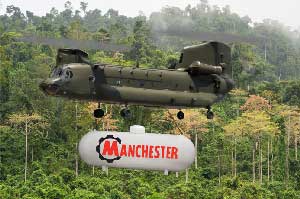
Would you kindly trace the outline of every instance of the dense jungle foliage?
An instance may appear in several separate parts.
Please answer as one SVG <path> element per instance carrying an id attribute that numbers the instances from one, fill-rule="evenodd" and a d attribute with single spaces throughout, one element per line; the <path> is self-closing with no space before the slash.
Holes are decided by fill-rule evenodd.
<path id="1" fill-rule="evenodd" d="M 148 17 L 141 15 L 133 18 L 120 15 L 117 10 L 110 9 L 105 13 L 97 9 L 89 8 L 87 3 L 81 2 L 81 10 L 74 10 L 70 2 L 65 2 L 65 9 L 60 12 L 54 8 L 44 16 L 37 16 L 29 10 L 22 14 L 21 9 L 12 5 L 7 7 L 6 14 L 0 16 L 0 198 L 7 199 L 11 198 L 92 199 L 96 198 L 129 199 L 146 199 L 225 198 L 253 199 L 260 198 L 284 198 L 289 199 L 300 198 L 300 164 L 298 154 L 298 147 L 300 132 L 300 41 L 299 32 L 292 30 L 276 21 L 267 19 L 260 23 L 253 23 L 249 17 L 241 17 L 231 11 L 229 6 L 223 7 L 209 5 L 206 0 L 202 0 L 194 7 L 189 5 L 183 10 L 176 7 L 166 7 Z M 172 120 L 167 113 L 176 114 L 173 110 L 147 108 L 134 106 L 129 107 L 135 116 L 127 121 L 119 116 L 120 106 L 101 104 L 108 114 L 102 119 L 95 121 L 91 113 L 97 104 L 45 96 L 38 87 L 40 80 L 47 77 L 55 63 L 56 49 L 52 46 L 24 43 L 17 40 L 19 36 L 32 34 L 57 38 L 63 37 L 72 39 L 106 41 L 130 45 L 133 50 L 121 53 L 98 51 L 86 49 L 93 62 L 111 63 L 125 66 L 135 66 L 137 59 L 142 67 L 155 68 L 165 68 L 179 57 L 178 52 L 183 46 L 200 42 L 152 34 L 157 30 L 171 29 L 175 31 L 183 28 L 198 31 L 220 32 L 267 39 L 257 44 L 241 43 L 231 44 L 232 52 L 233 77 L 237 86 L 223 101 L 213 106 L 216 117 L 211 121 L 207 120 L 202 110 L 185 110 L 186 118 L 182 121 Z M 172 173 L 167 176 L 160 172 L 108 168 L 108 172 L 89 166 L 78 158 L 77 144 L 81 137 L 91 129 L 128 131 L 131 124 L 145 125 L 147 132 L 180 134 L 184 134 L 194 142 L 197 138 L 197 161 L 185 172 L 180 172 L 178 176 Z"/>

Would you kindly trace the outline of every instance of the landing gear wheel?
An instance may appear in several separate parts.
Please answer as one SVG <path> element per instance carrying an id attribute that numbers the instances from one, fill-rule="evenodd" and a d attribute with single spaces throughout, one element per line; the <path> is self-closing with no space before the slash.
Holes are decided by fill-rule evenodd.
<path id="1" fill-rule="evenodd" d="M 213 119 L 214 117 L 214 113 L 212 111 L 208 110 L 207 113 L 207 119 Z"/>
<path id="2" fill-rule="evenodd" d="M 124 108 L 124 110 L 123 108 L 120 112 L 120 114 L 122 117 L 127 119 L 131 117 L 131 113 L 129 109 Z"/>
<path id="3" fill-rule="evenodd" d="M 180 120 L 184 119 L 184 112 L 180 111 L 177 113 L 177 118 Z"/>
<path id="4" fill-rule="evenodd" d="M 104 115 L 105 114 L 103 109 L 97 108 L 99 109 L 95 109 L 94 112 L 94 117 L 97 118 L 102 118 Z"/>

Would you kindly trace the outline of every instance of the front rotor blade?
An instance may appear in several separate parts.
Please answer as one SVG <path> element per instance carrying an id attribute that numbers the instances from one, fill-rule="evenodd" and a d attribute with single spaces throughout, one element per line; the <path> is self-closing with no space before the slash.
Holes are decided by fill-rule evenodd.
<path id="1" fill-rule="evenodd" d="M 128 51 L 131 49 L 130 46 L 120 44 L 114 44 L 108 43 L 92 40 L 83 41 L 64 38 L 51 38 L 35 36 L 25 36 L 17 39 L 18 41 L 31 43 L 38 44 L 42 44 L 49 45 L 60 48 L 67 47 L 67 48 L 84 49 L 100 50 L 109 51 L 120 51 L 120 52 L 124 51 Z"/>

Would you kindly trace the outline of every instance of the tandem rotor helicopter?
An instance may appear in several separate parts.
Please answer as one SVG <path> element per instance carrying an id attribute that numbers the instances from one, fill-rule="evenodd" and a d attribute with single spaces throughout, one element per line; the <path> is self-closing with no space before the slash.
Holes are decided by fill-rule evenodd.
<path id="1" fill-rule="evenodd" d="M 149 107 L 162 107 L 178 109 L 177 118 L 184 119 L 184 113 L 180 110 L 183 108 L 207 108 L 207 118 L 212 119 L 214 115 L 210 107 L 215 103 L 223 99 L 226 94 L 234 88 L 234 82 L 231 78 L 231 50 L 229 46 L 221 42 L 213 41 L 209 41 L 197 45 L 185 47 L 181 52 L 178 63 L 174 64 L 167 69 L 148 69 L 136 67 L 124 67 L 116 65 L 111 65 L 103 63 L 91 63 L 88 58 L 88 54 L 79 49 L 58 49 L 56 64 L 49 78 L 46 79 L 40 83 L 40 87 L 46 95 L 63 97 L 74 99 L 93 101 L 98 102 L 99 106 L 94 111 L 94 118 L 101 118 L 106 114 L 100 107 L 100 103 L 109 103 L 125 105 L 120 112 L 121 116 L 125 118 L 130 117 L 131 114 L 126 105 L 138 105 Z M 42 43 L 46 44 L 53 43 L 45 40 L 32 43 Z M 23 39 L 23 41 L 32 41 L 32 39 Z"/>
<path id="2" fill-rule="evenodd" d="M 117 103 L 126 105 L 139 105 L 155 107 L 167 107 L 180 109 L 187 107 L 204 107 L 208 109 L 207 114 L 208 119 L 212 119 L 211 105 L 220 100 L 232 89 L 234 84 L 229 75 L 230 67 L 230 51 L 229 47 L 222 43 L 216 42 L 208 42 L 200 45 L 188 47 L 183 50 L 179 63 L 172 68 L 163 70 L 157 69 L 145 69 L 133 67 L 125 67 L 105 64 L 101 63 L 93 64 L 88 60 L 88 54 L 78 49 L 59 49 L 58 52 L 56 65 L 50 77 L 40 84 L 40 88 L 48 95 L 67 97 L 73 99 L 79 99 L 107 103 Z M 94 116 L 99 119 L 105 115 L 104 111 L 100 107 L 94 111 Z M 129 117 L 130 113 L 129 109 L 125 108 L 121 110 L 121 116 L 125 117 Z M 178 119 L 184 119 L 184 113 L 180 110 L 177 114 Z"/>

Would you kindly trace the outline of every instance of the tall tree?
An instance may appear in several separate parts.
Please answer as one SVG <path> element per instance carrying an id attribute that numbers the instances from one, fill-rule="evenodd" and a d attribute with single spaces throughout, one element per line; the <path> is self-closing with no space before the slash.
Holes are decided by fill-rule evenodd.
<path id="1" fill-rule="evenodd" d="M 80 2 L 80 8 L 83 12 L 85 16 L 86 15 L 87 7 L 88 7 L 88 3 L 86 2 Z"/>
<path id="2" fill-rule="evenodd" d="M 234 121 L 224 127 L 225 136 L 230 138 L 229 139 L 233 142 L 232 145 L 232 149 L 233 147 L 231 159 L 232 164 L 232 177 L 236 177 L 237 175 L 237 162 L 236 158 L 237 150 L 237 140 L 243 135 L 242 130 L 240 128 L 242 124 L 241 123 L 240 124 L 241 120 L 234 120 Z"/>
<path id="3" fill-rule="evenodd" d="M 48 126 L 49 125 L 45 122 L 41 116 L 35 113 L 33 114 L 24 114 L 20 113 L 18 114 L 13 114 L 9 116 L 9 120 L 8 121 L 11 125 L 16 127 L 20 127 L 24 128 L 25 142 L 25 155 L 24 174 L 24 178 L 25 182 L 27 181 L 28 153 L 28 135 L 33 131 L 41 133 L 43 133 L 43 131 L 45 131 Z"/>
<path id="4" fill-rule="evenodd" d="M 296 161 L 297 159 L 297 145 L 299 133 L 299 119 L 300 114 L 299 114 L 297 109 L 292 107 L 282 106 L 281 109 L 281 114 L 285 119 L 286 134 L 285 139 L 286 150 L 284 151 L 286 152 L 285 157 L 285 178 L 286 186 L 289 180 L 289 170 L 290 152 L 289 147 L 290 149 L 290 139 L 292 135 L 294 136 L 295 156 Z"/>
<path id="5" fill-rule="evenodd" d="M 258 143 L 259 149 L 259 179 L 261 184 L 262 182 L 262 175 L 263 177 L 262 170 L 262 139 L 264 135 L 274 135 L 278 130 L 278 128 L 275 123 L 272 122 L 269 115 L 264 112 L 258 111 L 249 111 L 244 113 L 239 117 L 227 126 L 225 127 L 226 131 L 230 133 L 235 132 L 235 134 L 239 134 L 241 135 L 248 136 L 252 139 L 253 143 L 252 152 L 252 176 L 253 182 L 255 182 L 256 176 L 256 154 L 256 149 Z"/>

